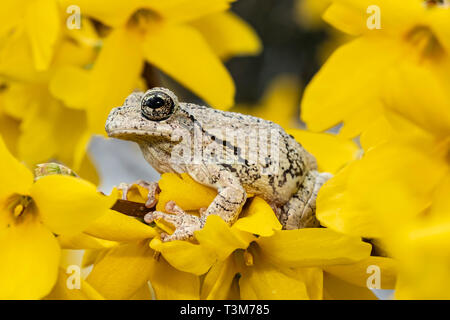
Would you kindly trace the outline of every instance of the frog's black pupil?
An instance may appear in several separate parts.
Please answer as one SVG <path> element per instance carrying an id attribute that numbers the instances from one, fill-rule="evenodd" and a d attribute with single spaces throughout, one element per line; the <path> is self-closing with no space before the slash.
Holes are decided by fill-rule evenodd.
<path id="1" fill-rule="evenodd" d="M 154 109 L 162 107 L 165 103 L 164 99 L 158 96 L 152 96 L 145 100 L 144 105 Z"/>

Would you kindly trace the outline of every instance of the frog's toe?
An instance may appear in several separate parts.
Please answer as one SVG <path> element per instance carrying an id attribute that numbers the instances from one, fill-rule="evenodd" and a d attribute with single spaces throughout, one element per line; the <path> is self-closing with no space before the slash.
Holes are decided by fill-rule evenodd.
<path id="1" fill-rule="evenodd" d="M 147 199 L 145 205 L 147 208 L 151 208 L 155 206 L 157 201 L 156 196 L 160 191 L 159 187 L 157 182 L 147 182 L 143 180 L 138 180 L 130 184 L 128 183 L 120 183 L 116 188 L 122 192 L 122 200 L 128 200 L 129 193 L 133 185 L 138 185 L 148 190 Z"/>
<path id="2" fill-rule="evenodd" d="M 176 215 L 172 214 L 164 213 L 165 212 L 153 211 L 155 212 L 150 212 L 145 215 L 144 217 L 144 221 L 149 224 L 155 221 L 156 220 L 163 219 L 168 222 L 174 224 L 175 226 L 179 223 Z"/>
<path id="3" fill-rule="evenodd" d="M 184 210 L 179 207 L 175 202 L 175 201 L 170 200 L 172 201 L 168 201 L 165 206 L 165 211 L 172 214 L 186 214 Z"/>
<path id="4" fill-rule="evenodd" d="M 160 191 L 161 191 L 157 182 L 150 182 L 150 183 L 143 180 L 139 180 L 135 182 L 135 183 L 148 190 L 147 199 L 145 205 L 147 208 L 151 208 L 155 206 L 157 202 L 156 195 L 160 193 Z"/>
<path id="5" fill-rule="evenodd" d="M 164 232 L 160 234 L 161 241 L 163 242 L 167 242 L 179 240 L 188 240 L 193 238 L 193 230 L 187 230 L 177 229 L 174 233 L 170 234 L 168 234 Z"/>
<path id="6" fill-rule="evenodd" d="M 172 224 L 176 228 L 173 234 L 169 235 L 162 233 L 161 236 L 161 240 L 166 242 L 176 240 L 185 240 L 193 238 L 194 232 L 201 229 L 203 226 L 203 220 L 197 216 L 186 213 L 181 213 L 173 214 L 162 212 L 155 211 L 147 214 L 144 218 L 145 223 L 150 223 L 156 220 L 162 219 L 167 222 Z"/>

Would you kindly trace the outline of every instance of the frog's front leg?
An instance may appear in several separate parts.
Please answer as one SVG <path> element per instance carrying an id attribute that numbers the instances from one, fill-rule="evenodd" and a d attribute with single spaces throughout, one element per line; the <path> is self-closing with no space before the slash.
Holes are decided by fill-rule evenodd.
<path id="1" fill-rule="evenodd" d="M 166 211 L 170 213 L 156 212 L 150 213 L 145 217 L 146 222 L 150 222 L 156 219 L 162 218 L 168 222 L 172 223 L 176 228 L 173 234 L 169 235 L 162 234 L 162 241 L 183 240 L 188 239 L 193 237 L 195 231 L 202 229 L 206 222 L 207 217 L 212 214 L 220 216 L 227 224 L 231 225 L 238 217 L 247 197 L 246 191 L 242 186 L 237 176 L 233 173 L 219 166 L 202 166 L 193 168 L 189 173 L 193 179 L 203 184 L 217 189 L 218 193 L 213 201 L 206 210 L 202 210 L 200 217 L 186 213 L 172 202 L 168 202 L 166 206 Z"/>

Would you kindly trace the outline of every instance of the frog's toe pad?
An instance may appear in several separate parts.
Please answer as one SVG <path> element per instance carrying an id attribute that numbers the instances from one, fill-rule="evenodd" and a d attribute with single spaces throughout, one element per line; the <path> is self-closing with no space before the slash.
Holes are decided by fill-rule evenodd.
<path id="1" fill-rule="evenodd" d="M 176 227 L 176 225 L 178 221 L 177 216 L 173 214 L 168 214 L 163 212 L 155 211 L 154 212 L 150 212 L 145 215 L 144 217 L 144 221 L 149 224 L 155 221 L 156 220 L 163 219 L 168 222 L 174 224 Z"/>
<path id="2" fill-rule="evenodd" d="M 173 224 L 176 229 L 173 234 L 169 235 L 162 233 L 161 236 L 162 241 L 183 240 L 189 239 L 193 237 L 195 231 L 199 230 L 203 227 L 203 223 L 202 219 L 197 216 L 185 213 L 171 214 L 157 211 L 146 214 L 143 220 L 147 223 L 151 223 L 156 220 L 162 219 L 169 223 Z"/>
<path id="3" fill-rule="evenodd" d="M 157 201 L 156 196 L 160 191 L 159 187 L 157 182 L 147 182 L 143 180 L 138 180 L 130 184 L 128 183 L 120 183 L 116 188 L 122 192 L 122 200 L 129 200 L 129 193 L 135 184 L 147 190 L 148 191 L 147 198 L 145 205 L 147 208 L 151 208 L 155 206 Z"/>

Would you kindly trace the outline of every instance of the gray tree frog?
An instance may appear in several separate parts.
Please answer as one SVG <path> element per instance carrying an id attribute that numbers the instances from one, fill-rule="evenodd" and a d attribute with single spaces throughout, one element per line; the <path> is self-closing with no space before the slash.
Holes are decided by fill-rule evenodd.
<path id="1" fill-rule="evenodd" d="M 105 128 L 109 137 L 134 141 L 139 145 L 146 160 L 159 172 L 188 173 L 193 179 L 201 184 L 216 189 L 218 193 L 213 202 L 201 212 L 200 217 L 186 213 L 172 201 L 166 204 L 166 212 L 150 212 L 143 219 L 148 223 L 161 218 L 177 227 L 174 234 L 161 234 L 162 241 L 189 239 L 193 237 L 194 231 L 199 230 L 204 226 L 207 216 L 213 214 L 218 215 L 230 225 L 237 220 L 248 194 L 254 194 L 266 200 L 273 208 L 284 229 L 294 229 L 308 227 L 316 227 L 320 225 L 315 216 L 315 203 L 319 188 L 330 178 L 331 174 L 318 172 L 315 158 L 310 154 L 291 136 L 275 123 L 247 115 L 217 110 L 204 106 L 188 103 L 180 103 L 174 93 L 165 88 L 154 88 L 144 92 L 134 92 L 126 100 L 123 106 L 115 108 L 109 114 Z M 149 190 L 147 206 L 155 205 L 155 194 L 159 191 L 157 183 L 137 182 Z M 121 184 L 125 196 L 129 185 Z"/>

